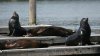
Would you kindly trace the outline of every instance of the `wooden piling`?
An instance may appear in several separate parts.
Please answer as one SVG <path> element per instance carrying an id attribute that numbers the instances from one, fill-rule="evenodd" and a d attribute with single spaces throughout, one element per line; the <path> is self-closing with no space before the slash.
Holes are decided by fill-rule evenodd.
<path id="1" fill-rule="evenodd" d="M 16 0 L 10 0 L 13 2 L 18 1 Z"/>
<path id="2" fill-rule="evenodd" d="M 29 25 L 32 25 L 36 24 L 36 0 L 29 0 Z"/>

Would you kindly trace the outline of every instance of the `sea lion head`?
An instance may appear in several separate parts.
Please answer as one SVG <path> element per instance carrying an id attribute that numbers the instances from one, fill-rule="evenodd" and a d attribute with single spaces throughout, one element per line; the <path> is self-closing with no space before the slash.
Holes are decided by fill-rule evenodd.
<path id="1" fill-rule="evenodd" d="M 19 20 L 19 16 L 17 12 L 15 11 L 14 11 L 12 16 L 11 19 L 16 21 L 17 23 Z"/>
<path id="2" fill-rule="evenodd" d="M 88 18 L 82 18 L 82 20 L 80 22 L 80 26 L 88 24 Z"/>
<path id="3" fill-rule="evenodd" d="M 19 18 L 18 12 L 17 14 L 15 10 L 13 13 L 14 18 L 15 17 L 18 17 Z"/>
<path id="4" fill-rule="evenodd" d="M 13 26 L 14 23 L 14 27 L 18 27 L 17 28 L 21 26 L 19 20 L 19 16 L 17 12 L 15 11 L 14 11 L 12 16 L 10 20 L 10 24 L 11 22 Z"/>

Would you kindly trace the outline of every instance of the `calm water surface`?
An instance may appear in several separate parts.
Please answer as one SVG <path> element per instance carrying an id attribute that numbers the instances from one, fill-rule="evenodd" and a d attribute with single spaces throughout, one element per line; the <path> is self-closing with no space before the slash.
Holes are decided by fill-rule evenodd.
<path id="1" fill-rule="evenodd" d="M 74 1 L 68 0 L 70 1 L 65 0 L 67 1 L 37 1 L 37 24 L 50 24 L 60 26 L 62 25 L 65 26 L 77 27 L 79 25 L 79 21 L 82 19 L 80 18 L 87 17 L 89 18 L 89 22 L 91 26 L 100 26 L 100 2 L 99 0 L 95 1 L 96 0 L 88 1 Z M 13 11 L 17 11 L 20 17 L 21 26 L 22 25 L 28 25 L 28 9 L 29 5 L 28 2 L 0 2 L 0 25 L 2 26 L 6 25 L 5 26 L 9 25 L 7 24 L 9 19 L 12 15 Z"/>

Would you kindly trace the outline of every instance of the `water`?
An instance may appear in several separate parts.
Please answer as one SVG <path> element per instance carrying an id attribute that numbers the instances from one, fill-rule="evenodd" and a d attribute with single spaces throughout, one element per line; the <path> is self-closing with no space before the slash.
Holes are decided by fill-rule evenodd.
<path id="1" fill-rule="evenodd" d="M 87 17 L 89 18 L 89 22 L 91 26 L 100 26 L 100 2 L 99 0 L 72 0 L 56 1 L 58 0 L 54 1 L 49 1 L 45 0 L 47 1 L 37 1 L 37 24 L 50 24 L 60 26 L 70 26 L 75 28 L 76 27 L 79 25 L 79 21 L 82 19 L 80 18 Z M 28 25 L 28 12 L 29 14 L 28 9 L 29 6 L 28 2 L 0 2 L 0 24 L 1 26 L 5 26 L 9 25 L 7 24 L 9 20 L 9 19 L 12 15 L 13 11 L 17 11 L 20 16 L 20 19 L 21 25 Z"/>
<path id="2" fill-rule="evenodd" d="M 20 21 L 22 25 L 26 25 L 28 22 L 28 2 L 0 2 L 0 25 L 3 26 L 3 25 L 7 26 L 9 24 L 7 24 L 9 20 L 12 15 L 13 11 L 15 11 L 19 14 L 20 18 Z"/>

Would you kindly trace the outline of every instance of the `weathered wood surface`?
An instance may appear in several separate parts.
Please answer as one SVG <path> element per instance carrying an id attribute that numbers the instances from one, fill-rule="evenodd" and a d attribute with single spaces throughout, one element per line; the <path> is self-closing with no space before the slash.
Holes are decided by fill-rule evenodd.
<path id="1" fill-rule="evenodd" d="M 63 46 L 55 47 L 41 48 L 37 48 L 23 49 L 16 49 L 6 50 L 2 50 L 2 55 L 5 56 L 49 56 L 62 55 L 74 55 L 78 54 L 76 55 L 81 54 L 96 54 L 100 53 L 100 45 L 92 45 L 88 46 Z"/>
<path id="2" fill-rule="evenodd" d="M 36 0 L 29 0 L 29 25 L 37 24 L 36 23 Z"/>
<path id="3" fill-rule="evenodd" d="M 52 43 L 50 42 L 55 43 L 64 43 L 65 42 L 65 38 L 64 37 L 54 36 L 43 36 L 39 37 L 41 36 L 37 37 L 12 37 L 4 36 L 0 35 L 0 40 L 13 39 L 24 39 L 22 38 L 27 39 L 34 39 L 48 42 Z M 92 42 L 100 42 L 100 34 L 91 34 L 91 38 L 90 38 Z M 9 31 L 8 32 L 8 27 L 6 26 L 2 27 L 0 27 L 0 33 L 8 33 Z M 37 25 L 35 26 L 23 26 L 24 28 L 29 29 L 30 28 L 43 26 L 44 27 L 53 26 L 51 25 Z M 99 31 L 98 28 L 97 30 Z M 96 30 L 96 29 L 95 28 L 95 30 Z"/>
<path id="4" fill-rule="evenodd" d="M 86 54 L 95 54 L 100 53 L 100 45 L 92 45 L 88 46 L 51 46 L 47 48 L 36 48 L 22 49 L 16 49 L 4 50 L 0 50 L 0 56 L 53 56 L 58 55 L 56 56 L 61 55 L 71 55 Z M 9 40 L 13 39 L 11 40 L 16 39 L 32 39 L 39 40 L 44 42 L 45 40 L 45 42 L 54 43 L 64 43 L 65 42 L 65 38 L 56 36 L 48 36 L 34 37 L 11 37 L 0 35 L 0 40 L 2 40 L 11 39 Z M 100 39 L 100 34 L 92 34 L 91 37 L 91 41 L 96 42 L 98 41 L 99 43 Z M 7 33 L 8 32 L 8 28 L 6 27 L 1 27 L 0 29 L 0 33 Z M 33 26 L 27 27 L 28 26 L 23 27 L 27 29 L 29 28 L 33 28 Z M 52 25 L 47 25 L 50 26 Z M 37 27 L 39 26 L 34 26 Z"/>
<path id="5" fill-rule="evenodd" d="M 61 42 L 59 41 L 64 42 L 65 41 L 65 37 L 55 36 L 43 36 L 31 37 L 14 37 L 4 36 L 0 35 L 0 40 L 8 40 L 6 39 L 10 40 L 13 39 L 11 40 L 18 39 L 32 39 L 44 41 L 45 40 L 49 41 L 49 40 L 54 42 L 58 42 L 56 41 Z M 92 34 L 90 40 L 93 42 L 99 42 L 100 40 L 100 34 Z"/>
<path id="6" fill-rule="evenodd" d="M 45 40 L 45 42 L 54 43 L 64 43 L 65 42 L 65 38 L 57 36 L 45 36 L 39 37 L 41 36 L 37 37 L 10 37 L 9 39 L 9 36 L 4 36 L 0 35 L 0 40 L 13 39 L 32 39 L 39 40 L 44 42 Z M 91 38 L 90 38 L 92 42 L 100 42 L 100 34 L 91 34 Z M 51 25 L 36 25 L 32 26 L 21 26 L 27 29 L 35 27 L 40 27 L 40 26 L 44 27 L 53 26 Z M 3 26 L 5 27 L 0 27 L 0 33 L 8 33 L 9 31 L 7 26 Z M 97 31 L 100 31 L 100 29 L 97 29 Z M 96 30 L 95 28 L 94 30 Z M 66 26 L 66 28 L 67 28 L 67 27 Z M 73 28 L 73 30 L 74 30 L 74 29 Z"/>

